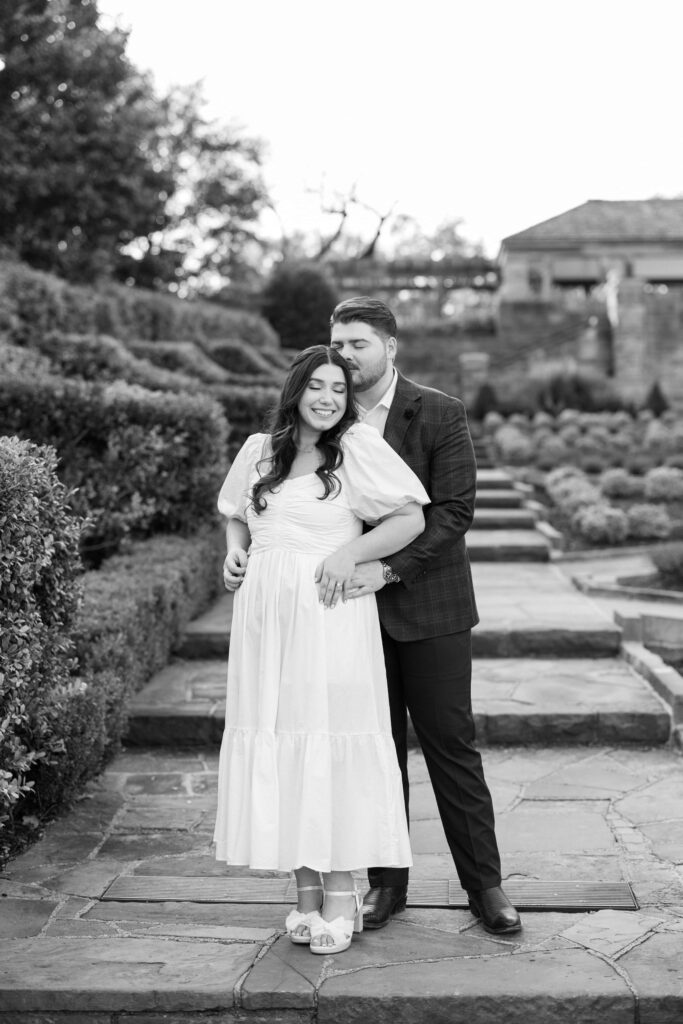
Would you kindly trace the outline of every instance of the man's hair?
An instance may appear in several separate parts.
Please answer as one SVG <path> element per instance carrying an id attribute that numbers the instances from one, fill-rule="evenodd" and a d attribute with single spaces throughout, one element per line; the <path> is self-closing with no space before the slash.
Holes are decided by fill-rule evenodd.
<path id="1" fill-rule="evenodd" d="M 365 296 L 356 296 L 344 300 L 337 305 L 333 311 L 330 321 L 330 327 L 339 322 L 345 324 L 354 321 L 358 321 L 366 323 L 385 339 L 391 337 L 395 337 L 397 333 L 397 325 L 394 315 L 388 306 L 380 300 Z"/>

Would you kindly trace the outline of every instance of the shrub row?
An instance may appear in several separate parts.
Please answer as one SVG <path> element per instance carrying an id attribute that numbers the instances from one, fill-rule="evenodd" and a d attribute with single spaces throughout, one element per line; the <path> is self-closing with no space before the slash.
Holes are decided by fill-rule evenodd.
<path id="1" fill-rule="evenodd" d="M 504 420 L 498 413 L 491 413 L 485 418 L 484 429 L 495 457 L 507 465 L 533 466 L 546 471 L 564 463 L 573 463 L 588 472 L 601 472 L 607 468 L 620 466 L 636 473 L 642 473 L 662 464 L 673 467 L 683 467 L 683 420 L 667 410 L 658 420 L 646 411 L 634 417 L 625 412 L 609 413 L 579 413 L 574 410 L 566 410 L 556 417 L 540 412 L 531 418 L 516 414 Z"/>
<path id="2" fill-rule="evenodd" d="M 276 404 L 279 394 L 279 388 L 271 386 L 227 384 L 213 386 L 210 390 L 212 395 L 221 405 L 230 425 L 229 446 L 229 456 L 231 460 L 249 435 L 264 430 L 270 412 Z"/>
<path id="3" fill-rule="evenodd" d="M 229 372 L 212 359 L 200 346 L 192 342 L 172 341 L 132 341 L 127 343 L 128 350 L 134 355 L 168 371 L 178 372 L 197 379 L 207 384 L 226 383 L 230 376 Z"/>
<path id="4" fill-rule="evenodd" d="M 18 808 L 37 798 L 35 794 L 36 776 L 53 770 L 68 746 L 69 734 L 64 735 L 62 718 L 83 702 L 82 688 L 74 682 L 75 650 L 71 636 L 77 607 L 79 570 L 78 543 L 79 522 L 68 509 L 69 494 L 56 477 L 56 453 L 13 438 L 0 438 L 0 593 L 2 609 L 2 628 L 0 643 L 0 859 L 9 846 L 6 836 L 15 832 L 14 823 Z"/>
<path id="5" fill-rule="evenodd" d="M 0 265 L 0 332 L 15 344 L 28 344 L 53 332 L 84 334 L 106 334 L 124 341 L 130 339 L 201 340 L 207 338 L 236 337 L 256 347 L 277 348 L 278 336 L 263 318 L 255 314 L 226 308 L 212 302 L 180 300 L 172 296 L 142 289 L 109 284 L 99 288 L 86 288 L 69 284 L 51 274 L 40 272 L 21 264 L 2 261 Z"/>
<path id="6" fill-rule="evenodd" d="M 154 390 L 184 391 L 194 393 L 203 390 L 200 381 L 186 373 L 166 369 L 134 354 L 122 343 L 115 339 L 102 335 L 65 335 L 54 332 L 34 341 L 35 348 L 50 362 L 51 371 L 63 377 L 75 377 L 100 383 L 122 381 Z"/>
<path id="7" fill-rule="evenodd" d="M 0 438 L 0 583 L 3 607 L 3 626 L 0 653 L 0 863 L 19 850 L 62 805 L 71 801 L 116 751 L 125 732 L 128 696 L 165 665 L 186 623 L 206 606 L 218 589 L 220 578 L 219 543 L 215 524 L 188 538 L 160 536 L 132 545 L 128 553 L 110 559 L 102 569 L 79 578 L 78 520 L 69 509 L 69 495 L 55 474 L 55 451 L 10 438 Z"/>
<path id="8" fill-rule="evenodd" d="M 589 543 L 613 545 L 620 544 L 629 538 L 638 540 L 663 539 L 672 535 L 673 522 L 666 508 L 651 502 L 638 502 L 624 508 L 615 507 L 607 499 L 607 495 L 613 488 L 614 475 L 604 474 L 600 486 L 595 486 L 580 469 L 572 466 L 563 466 L 549 473 L 545 479 L 546 490 L 557 509 L 566 517 L 572 530 Z M 653 469 L 654 478 L 657 485 L 657 471 Z M 602 484 L 607 484 L 607 491 L 603 490 Z"/>
<path id="9" fill-rule="evenodd" d="M 60 479 L 75 491 L 72 500 L 75 513 L 88 518 L 82 535 L 82 550 L 92 560 L 116 550 L 122 539 L 130 534 L 140 538 L 159 532 L 189 533 L 213 514 L 216 494 L 227 465 L 227 425 L 219 405 L 207 396 L 153 391 L 119 382 L 103 385 L 80 380 L 45 376 L 35 378 L 11 375 L 0 381 L 0 434 L 14 435 L 40 443 L 50 443 L 57 447 Z"/>

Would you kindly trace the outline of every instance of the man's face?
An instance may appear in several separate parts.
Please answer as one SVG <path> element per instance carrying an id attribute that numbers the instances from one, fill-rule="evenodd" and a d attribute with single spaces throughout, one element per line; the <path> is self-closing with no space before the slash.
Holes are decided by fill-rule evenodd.
<path id="1" fill-rule="evenodd" d="M 392 367 L 396 349 L 396 339 L 392 337 L 385 339 L 370 326 L 362 321 L 352 321 L 348 323 L 334 323 L 331 330 L 331 345 L 345 360 L 349 366 L 356 391 L 361 392 L 371 389 Z"/>

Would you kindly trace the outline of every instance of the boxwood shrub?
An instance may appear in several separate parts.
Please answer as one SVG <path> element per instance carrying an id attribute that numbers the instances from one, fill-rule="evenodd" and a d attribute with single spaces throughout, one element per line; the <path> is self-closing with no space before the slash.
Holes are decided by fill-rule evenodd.
<path id="1" fill-rule="evenodd" d="M 162 368 L 143 358 L 139 358 L 122 343 L 115 339 L 104 335 L 67 335 L 53 332 L 33 342 L 38 350 L 49 360 L 53 370 L 60 375 L 80 378 L 101 383 L 117 381 L 124 381 L 155 390 L 185 391 L 191 393 L 201 391 L 203 387 L 198 380 L 187 374 Z"/>
<path id="2" fill-rule="evenodd" d="M 231 459 L 249 435 L 263 430 L 269 413 L 276 404 L 281 390 L 275 386 L 240 385 L 232 384 L 218 385 L 210 387 L 211 394 L 221 405 L 230 424 L 229 453 Z"/>
<path id="3" fill-rule="evenodd" d="M 126 728 L 128 696 L 165 665 L 186 623 L 204 609 L 219 588 L 223 546 L 215 520 L 189 538 L 162 535 L 132 544 L 126 554 L 110 558 L 99 571 L 82 574 L 78 554 L 79 521 L 69 507 L 70 495 L 57 476 L 55 450 L 0 436 L 0 592 L 4 617 L 0 645 L 0 865 L 34 837 L 63 804 L 71 802 L 118 748 Z"/>
<path id="4" fill-rule="evenodd" d="M 166 370 L 177 371 L 207 383 L 223 383 L 229 379 L 229 372 L 208 356 L 204 350 L 192 342 L 172 341 L 132 341 L 127 343 L 127 348 L 136 356 Z"/>
<path id="5" fill-rule="evenodd" d="M 134 339 L 199 340 L 207 338 L 238 337 L 254 347 L 278 348 L 278 336 L 265 319 L 253 313 L 230 309 L 208 301 L 181 300 L 167 294 L 109 283 L 99 288 L 89 288 L 72 285 L 53 275 L 5 260 L 0 262 L 0 329 L 13 343 L 26 344 L 53 331 L 82 334 L 95 333 L 107 334 L 122 340 Z"/>
<path id="6" fill-rule="evenodd" d="M 0 382 L 0 434 L 13 434 L 38 443 L 51 443 L 58 450 L 60 479 L 75 492 L 72 499 L 75 511 L 87 519 L 82 535 L 82 551 L 91 560 L 114 552 L 129 533 L 140 538 L 158 532 L 189 533 L 213 514 L 216 494 L 227 465 L 227 424 L 218 404 L 205 395 L 190 395 L 148 390 L 119 382 L 106 385 L 54 377 L 31 378 L 10 375 Z"/>
<path id="7" fill-rule="evenodd" d="M 1 437 L 0 442 L 0 592 L 2 608 L 2 630 L 0 636 L 0 861 L 26 829 L 23 814 L 52 795 L 36 791 L 36 783 L 42 775 L 59 770 L 59 764 L 72 751 L 73 730 L 63 731 L 62 724 L 86 709 L 89 714 L 95 711 L 82 685 L 73 679 L 76 665 L 72 634 L 79 594 L 78 579 L 81 569 L 78 552 L 79 521 L 69 508 L 69 493 L 56 476 L 56 452 L 15 438 Z M 87 737 L 78 740 L 97 745 Z"/>

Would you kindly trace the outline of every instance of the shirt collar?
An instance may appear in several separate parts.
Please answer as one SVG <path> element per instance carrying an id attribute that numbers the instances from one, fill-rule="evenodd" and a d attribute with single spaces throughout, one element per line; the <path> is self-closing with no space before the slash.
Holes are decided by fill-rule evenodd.
<path id="1" fill-rule="evenodd" d="M 389 411 L 394 398 L 398 380 L 398 375 L 396 369 L 394 368 L 391 382 L 385 392 L 375 405 L 370 409 L 364 411 L 364 417 L 368 415 L 381 407 Z"/>

